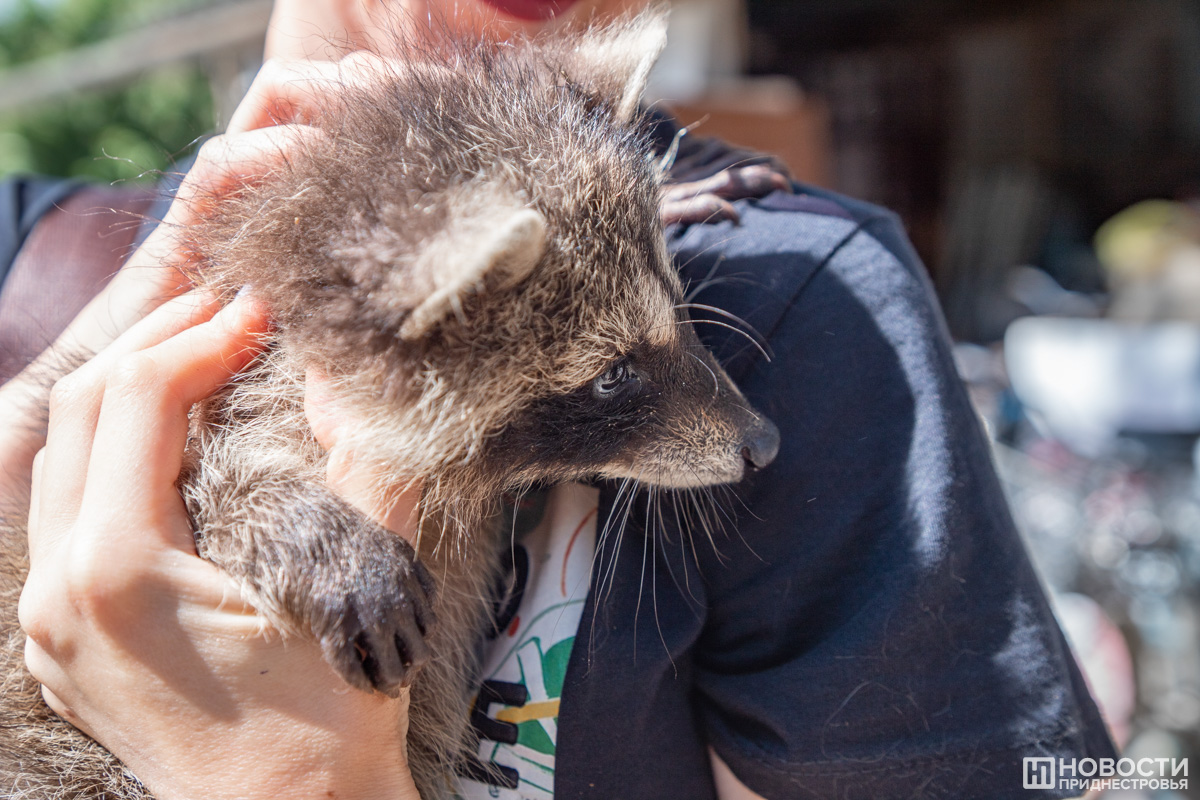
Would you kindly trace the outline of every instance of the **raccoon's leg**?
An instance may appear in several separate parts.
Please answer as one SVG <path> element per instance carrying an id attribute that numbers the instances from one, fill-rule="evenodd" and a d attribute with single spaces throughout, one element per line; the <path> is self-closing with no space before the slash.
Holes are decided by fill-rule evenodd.
<path id="1" fill-rule="evenodd" d="M 313 634 L 327 660 L 351 686 L 395 696 L 430 657 L 426 637 L 433 624 L 433 582 L 407 541 L 364 516 L 323 485 L 261 473 L 241 473 L 236 481 L 191 479 L 183 482 L 184 495 L 196 526 L 198 552 L 245 585 L 256 608 L 282 630 Z"/>

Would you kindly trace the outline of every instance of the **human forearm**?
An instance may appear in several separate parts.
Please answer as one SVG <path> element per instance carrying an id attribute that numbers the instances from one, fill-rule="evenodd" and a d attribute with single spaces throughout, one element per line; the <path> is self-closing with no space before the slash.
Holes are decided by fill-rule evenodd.
<path id="1" fill-rule="evenodd" d="M 754 792 L 742 783 L 711 747 L 708 751 L 716 789 L 719 800 L 766 800 L 762 796 Z"/>

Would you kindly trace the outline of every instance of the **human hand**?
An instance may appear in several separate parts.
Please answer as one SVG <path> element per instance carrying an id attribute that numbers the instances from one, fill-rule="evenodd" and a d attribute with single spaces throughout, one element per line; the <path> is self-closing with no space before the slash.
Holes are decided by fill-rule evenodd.
<path id="1" fill-rule="evenodd" d="M 81 312 L 46 352 L 14 379 L 0 387 L 0 507 L 24 508 L 28 501 L 28 482 L 33 456 L 45 443 L 45 410 L 50 389 L 56 379 L 97 352 L 159 305 L 191 287 L 182 268 L 195 256 L 181 248 L 179 235 L 228 194 L 264 175 L 307 137 L 318 135 L 311 129 L 296 125 L 215 138 L 204 144 L 163 221 L 100 293 Z"/>
<path id="2" fill-rule="evenodd" d="M 406 767 L 407 700 L 350 690 L 328 666 L 314 643 L 279 638 L 241 599 L 236 585 L 215 567 L 196 556 L 189 521 L 174 481 L 181 468 L 190 405 L 213 391 L 253 357 L 266 324 L 264 313 L 242 297 L 215 315 L 216 303 L 192 293 L 172 300 L 130 328 L 93 360 L 55 386 L 46 449 L 36 458 L 30 524 L 30 572 L 20 603 L 20 621 L 27 634 L 26 661 L 52 709 L 115 753 L 159 798 L 418 797 Z"/>

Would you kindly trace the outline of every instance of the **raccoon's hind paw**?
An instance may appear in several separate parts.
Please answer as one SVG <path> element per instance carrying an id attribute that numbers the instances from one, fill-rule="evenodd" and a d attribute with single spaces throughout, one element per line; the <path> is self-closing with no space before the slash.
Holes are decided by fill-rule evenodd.
<path id="1" fill-rule="evenodd" d="M 393 697 L 412 682 L 413 678 L 431 657 L 426 637 L 434 622 L 432 607 L 433 580 L 414 555 L 386 569 L 380 569 L 366 581 L 332 603 L 323 616 L 328 623 L 327 629 L 316 632 L 326 659 L 349 684 L 365 691 L 378 691 Z"/>

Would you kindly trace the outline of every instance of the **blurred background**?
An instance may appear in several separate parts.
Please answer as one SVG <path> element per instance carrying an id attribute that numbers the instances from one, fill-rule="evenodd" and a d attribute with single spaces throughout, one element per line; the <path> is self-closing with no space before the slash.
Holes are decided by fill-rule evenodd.
<path id="1" fill-rule="evenodd" d="M 882 204 L 900 213 L 939 293 L 953 337 L 959 366 L 990 436 L 1016 518 L 1115 736 L 1130 757 L 1187 757 L 1200 768 L 1200 277 L 1200 0 L 676 0 L 669 48 L 655 74 L 650 94 L 698 132 L 779 154 L 800 180 Z M 82 176 L 105 182 L 151 179 L 205 135 L 220 130 L 257 68 L 270 5 L 266 0 L 0 0 L 0 171 Z M 1186 792 L 1108 793 L 1110 800 L 1200 798 L 1194 777 Z"/>

